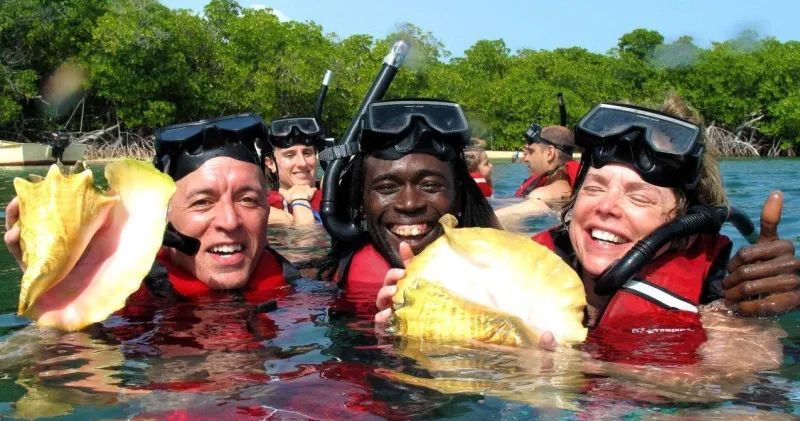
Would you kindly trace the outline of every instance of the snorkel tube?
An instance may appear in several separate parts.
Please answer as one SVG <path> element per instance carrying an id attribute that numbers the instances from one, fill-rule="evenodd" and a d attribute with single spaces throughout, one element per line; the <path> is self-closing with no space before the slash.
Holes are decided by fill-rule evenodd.
<path id="1" fill-rule="evenodd" d="M 559 107 L 560 122 L 560 126 L 567 127 L 567 117 L 568 117 L 566 108 L 562 93 L 560 92 L 558 93 L 557 94 L 557 99 Z"/>
<path id="2" fill-rule="evenodd" d="M 372 85 L 367 92 L 358 110 L 346 131 L 335 147 L 325 150 L 330 152 L 342 145 L 346 152 L 337 156 L 329 164 L 325 174 L 323 185 L 323 195 L 320 205 L 320 212 L 324 228 L 335 239 L 345 242 L 352 242 L 360 236 L 360 230 L 352 220 L 342 220 L 336 213 L 340 177 L 352 153 L 346 151 L 354 152 L 358 150 L 357 135 L 361 120 L 370 104 L 375 101 L 381 99 L 388 89 L 396 74 L 405 59 L 410 46 L 404 41 L 400 40 L 393 45 L 390 52 L 385 56 L 383 64 Z"/>
<path id="3" fill-rule="evenodd" d="M 654 258 L 657 252 L 669 242 L 695 234 L 706 233 L 718 233 L 722 225 L 726 222 L 731 222 L 744 237 L 752 244 L 757 241 L 758 235 L 752 222 L 744 212 L 734 207 L 721 206 L 717 207 L 700 205 L 691 207 L 687 214 L 666 223 L 657 229 L 646 238 L 636 243 L 628 253 L 607 269 L 596 281 L 594 291 L 600 295 L 608 295 L 615 292 L 640 271 L 643 266 Z"/>
<path id="4" fill-rule="evenodd" d="M 315 117 L 321 125 L 322 119 L 323 107 L 324 103 L 329 87 L 332 74 L 332 70 L 326 70 L 320 88 L 317 98 L 315 102 Z"/>
<path id="5" fill-rule="evenodd" d="M 323 109 L 324 103 L 329 87 L 332 74 L 332 70 L 326 69 L 315 104 L 315 118 L 320 125 L 324 128 L 325 127 L 322 122 Z M 317 150 L 323 150 L 333 145 L 333 138 L 328 138 L 327 135 Z M 320 161 L 323 171 L 327 169 L 327 161 Z"/>

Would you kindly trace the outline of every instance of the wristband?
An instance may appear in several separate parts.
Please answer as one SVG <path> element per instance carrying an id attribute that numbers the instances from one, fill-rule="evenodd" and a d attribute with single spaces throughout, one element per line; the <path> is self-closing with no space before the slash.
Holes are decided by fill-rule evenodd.
<path id="1" fill-rule="evenodd" d="M 313 210 L 307 200 L 299 200 L 291 203 L 291 205 L 292 209 L 297 206 L 306 208 L 312 211 L 313 213 Z M 297 202 L 307 202 L 305 203 L 295 203 Z"/>
<path id="2" fill-rule="evenodd" d="M 301 199 L 295 199 L 289 202 L 291 204 L 293 204 L 297 202 L 305 202 L 306 204 L 310 204 L 310 201 L 307 199 L 299 198 Z"/>

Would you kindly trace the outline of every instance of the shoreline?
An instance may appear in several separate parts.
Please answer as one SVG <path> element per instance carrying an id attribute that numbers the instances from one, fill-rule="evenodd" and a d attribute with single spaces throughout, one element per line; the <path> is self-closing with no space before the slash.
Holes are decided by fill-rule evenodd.
<path id="1" fill-rule="evenodd" d="M 505 159 L 510 160 L 513 156 L 516 151 L 505 151 L 491 150 L 487 150 L 486 152 L 488 159 Z M 573 154 L 573 159 L 577 160 L 581 160 L 581 153 L 577 152 Z M 520 156 L 521 158 L 521 151 Z"/>

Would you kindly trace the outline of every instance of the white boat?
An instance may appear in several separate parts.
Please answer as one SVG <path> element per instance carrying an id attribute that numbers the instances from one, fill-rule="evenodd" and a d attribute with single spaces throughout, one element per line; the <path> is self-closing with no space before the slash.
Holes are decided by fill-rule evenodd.
<path id="1" fill-rule="evenodd" d="M 23 143 L 0 140 L 0 166 L 39 165 L 47 165 L 55 162 L 51 145 L 40 143 Z M 62 156 L 62 162 L 65 164 L 72 164 L 77 161 L 83 159 L 87 146 L 84 144 L 70 144 L 65 150 Z"/>
<path id="2" fill-rule="evenodd" d="M 55 162 L 52 153 L 52 149 L 49 145 L 37 143 L 20 143 L 0 140 L 0 165 L 12 166 L 21 165 L 45 165 Z"/>
<path id="3" fill-rule="evenodd" d="M 80 160 L 84 160 L 84 157 L 88 146 L 86 144 L 82 144 L 72 143 L 66 147 L 63 153 L 62 158 L 62 163 L 71 165 Z"/>

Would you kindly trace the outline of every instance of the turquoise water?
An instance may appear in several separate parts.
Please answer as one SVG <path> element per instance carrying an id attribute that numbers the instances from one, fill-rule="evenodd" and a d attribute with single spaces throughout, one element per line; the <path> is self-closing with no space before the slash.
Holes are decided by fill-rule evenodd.
<path id="1" fill-rule="evenodd" d="M 15 315 L 20 272 L 4 248 L 0 253 L 0 341 L 0 417 L 130 418 L 249 419 L 360 419 L 405 418 L 504 419 L 556 418 L 572 419 L 682 417 L 800 416 L 800 331 L 800 318 L 790 315 L 780 320 L 790 336 L 783 340 L 784 362 L 780 368 L 760 373 L 741 381 L 729 382 L 700 373 L 656 372 L 659 377 L 687 377 L 682 387 L 667 391 L 643 377 L 610 373 L 601 374 L 572 354 L 521 353 L 504 350 L 440 347 L 419 352 L 375 333 L 369 320 L 352 316 L 353 303 L 342 300 L 327 283 L 306 278 L 280 292 L 277 311 L 255 314 L 251 304 L 233 300 L 210 303 L 201 308 L 177 303 L 156 308 L 146 315 L 112 316 L 103 327 L 62 335 L 33 328 Z M 722 162 L 723 175 L 732 202 L 756 218 L 770 188 L 780 187 L 787 200 L 779 234 L 800 243 L 800 186 L 794 179 L 800 172 L 800 160 L 739 160 Z M 270 227 L 270 241 L 292 261 L 311 262 L 323 256 L 327 236 L 318 228 L 300 231 Z M 526 174 L 523 165 L 496 162 L 494 178 L 497 205 L 514 202 L 508 198 Z M 470 380 L 451 390 L 439 385 L 439 392 L 399 380 L 396 373 L 410 374 L 420 379 Z M 0 169 L 0 202 L 6 203 L 12 194 L 11 177 L 31 172 L 44 173 L 44 169 Z M 528 233 L 553 225 L 554 217 L 538 217 L 524 222 Z M 744 243 L 733 230 L 724 228 L 738 246 Z"/>

